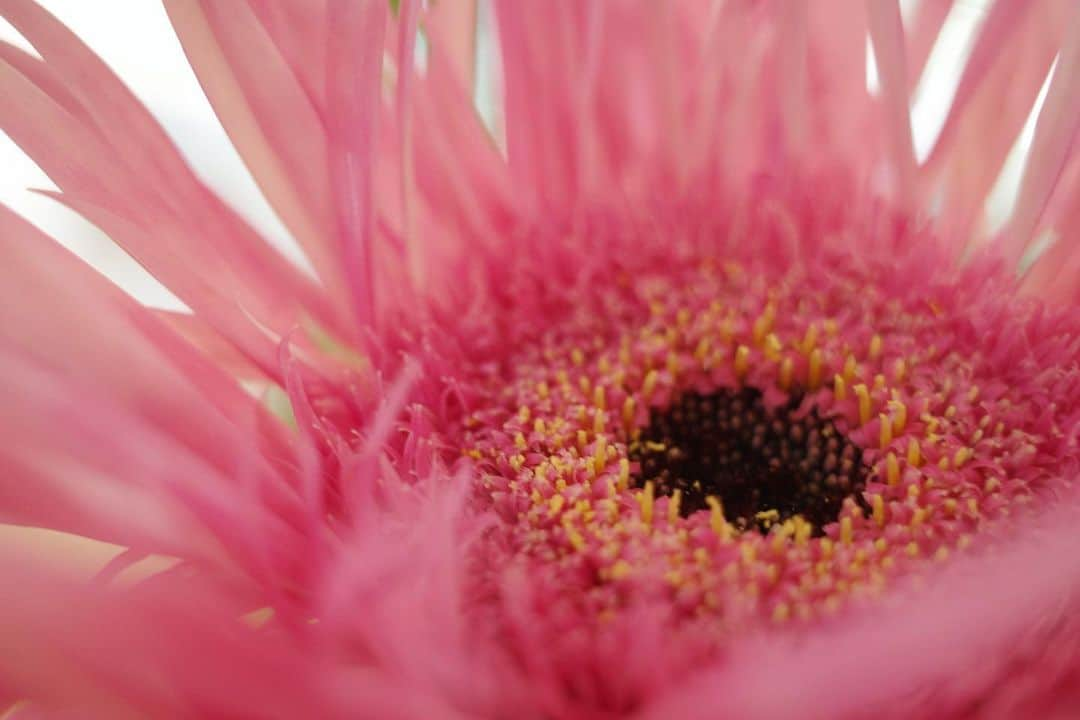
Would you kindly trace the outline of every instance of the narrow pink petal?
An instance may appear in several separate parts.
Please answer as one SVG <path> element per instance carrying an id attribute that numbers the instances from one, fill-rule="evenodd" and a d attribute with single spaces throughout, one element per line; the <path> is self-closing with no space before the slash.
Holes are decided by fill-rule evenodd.
<path id="1" fill-rule="evenodd" d="M 363 324 L 373 324 L 378 316 L 374 249 L 375 208 L 374 181 L 378 109 L 380 105 L 381 72 L 387 3 L 382 0 L 329 0 L 327 22 L 331 29 L 327 49 L 327 130 L 329 134 L 331 165 L 330 169 L 336 208 L 339 249 L 356 316 Z"/>
<path id="2" fill-rule="evenodd" d="M 339 694 L 326 691 L 329 684 L 315 659 L 280 634 L 254 631 L 229 614 L 235 604 L 231 596 L 189 584 L 182 593 L 147 590 L 120 593 L 74 581 L 34 565 L 9 551 L 0 560 L 6 580 L 0 593 L 0 631 L 6 650 L 0 664 L 4 684 L 38 700 L 30 709 L 46 709 L 51 717 L 180 717 L 195 714 L 225 717 L 255 714 L 264 718 L 346 717 Z M 371 706 L 388 712 L 382 717 L 393 717 L 388 688 L 380 692 L 373 681 L 354 676 L 357 687 L 370 694 Z"/>
<path id="3" fill-rule="evenodd" d="M 1013 213 L 1001 239 L 1001 243 L 1006 253 L 1017 258 L 1030 241 L 1036 226 L 1064 168 L 1080 124 L 1080 9 L 1072 18 L 1058 58 L 1056 67 L 1035 127 L 1035 131 Z"/>
<path id="4" fill-rule="evenodd" d="M 425 287 L 426 267 L 425 249 L 415 234 L 414 207 L 415 203 L 414 150 L 412 139 L 413 111 L 413 80 L 415 73 L 414 56 L 420 11 L 420 0 L 402 0 L 398 10 L 397 68 L 398 78 L 396 95 L 397 125 L 400 147 L 400 165 L 402 233 L 406 249 L 406 254 L 411 280 L 417 288 Z"/>
<path id="5" fill-rule="evenodd" d="M 907 49 L 909 91 L 913 91 L 920 78 L 928 58 L 937 40 L 941 29 L 954 3 L 954 0 L 921 0 L 917 5 L 913 25 L 906 34 L 908 42 Z"/>
<path id="6" fill-rule="evenodd" d="M 881 101 L 890 143 L 891 163 L 895 176 L 897 200 L 903 205 L 908 205 L 914 200 L 915 160 L 910 114 L 904 32 L 897 0 L 867 0 L 867 5 L 870 35 L 872 39 L 881 87 Z"/>
<path id="7" fill-rule="evenodd" d="M 1011 69 L 1008 73 L 991 73 L 975 91 L 963 115 L 957 120 L 955 133 L 949 148 L 938 153 L 926 171 L 925 191 L 939 194 L 942 221 L 950 225 L 958 241 L 979 241 L 976 232 L 984 213 L 986 196 L 999 176 L 1006 158 L 1027 119 L 1055 55 L 1064 25 L 1053 13 L 1030 13 L 1022 18 L 1014 41 L 1000 49 L 1002 66 Z"/>
<path id="8" fill-rule="evenodd" d="M 1033 0 L 1029 2 L 995 2 L 991 4 L 959 81 L 953 100 L 937 140 L 925 164 L 932 167 L 941 161 L 940 156 L 949 148 L 956 138 L 959 123 L 965 114 L 979 87 L 989 78 L 1003 56 L 1003 50 L 1015 43 L 1015 33 L 1023 24 L 1023 20 L 1029 12 L 1043 12 L 1054 0 Z"/>
<path id="9" fill-rule="evenodd" d="M 806 139 L 809 130 L 806 126 L 808 39 L 809 10 L 807 4 L 796 2 L 783 5 L 781 12 L 779 34 L 780 58 L 778 64 L 781 77 L 781 116 L 784 122 L 786 140 L 792 151 L 798 153 Z"/>
<path id="10" fill-rule="evenodd" d="M 434 3 L 426 15 L 426 24 L 429 29 L 433 43 L 437 44 L 457 82 L 466 92 L 471 93 L 473 89 L 476 59 L 477 0 L 461 0 L 457 2 Z"/>
<path id="11" fill-rule="evenodd" d="M 311 103 L 323 114 L 326 107 L 326 39 L 329 28 L 326 20 L 327 0 L 308 0 L 302 4 L 277 0 L 247 0 L 272 38 L 308 95 Z"/>
<path id="12" fill-rule="evenodd" d="M 79 100 L 90 122 L 82 122 L 8 65 L 0 61 L 0 93 L 7 98 L 0 110 L 0 123 L 64 191 L 76 191 L 98 203 L 108 203 L 130 219 L 170 225 L 188 237 L 173 250 L 225 287 L 233 286 L 247 294 L 250 309 L 261 321 L 279 328 L 297 321 L 298 305 L 329 327 L 336 323 L 315 285 L 261 239 L 195 177 L 156 122 L 131 93 L 85 45 L 37 5 L 23 0 L 2 0 L 0 10 L 36 46 L 50 68 L 67 82 L 67 91 Z M 293 307 L 277 317 L 262 315 L 257 306 L 262 303 Z"/>
<path id="13" fill-rule="evenodd" d="M 317 109 L 255 14 L 244 2 L 201 2 L 197 0 L 167 0 L 166 7 L 181 44 L 221 122 L 267 198 L 300 243 L 322 279 L 338 294 L 342 291 L 337 256 L 327 239 L 332 235 L 333 211 L 330 199 L 326 135 Z"/>
<path id="14" fill-rule="evenodd" d="M 228 376 L 161 324 L 152 314 L 16 214 L 0 205 L 0 248 L 5 260 L 0 266 L 0 284 L 8 301 L 0 304 L 0 337 L 6 350 L 19 350 L 117 397 L 130 400 L 147 419 L 184 439 L 189 446 L 221 460 L 225 449 L 219 429 L 208 425 L 210 418 L 222 415 L 234 422 L 246 422 L 258 412 L 253 400 Z M 100 340 L 93 342 L 90 327 Z"/>

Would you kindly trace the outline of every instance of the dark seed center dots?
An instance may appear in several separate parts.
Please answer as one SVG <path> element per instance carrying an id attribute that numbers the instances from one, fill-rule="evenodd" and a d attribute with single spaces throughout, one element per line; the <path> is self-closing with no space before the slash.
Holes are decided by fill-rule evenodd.
<path id="1" fill-rule="evenodd" d="M 1019 510 L 1056 475 L 1034 424 L 1039 393 L 1021 387 L 1039 368 L 994 364 L 960 331 L 965 315 L 952 313 L 970 301 L 958 293 L 887 298 L 857 272 L 816 279 L 811 287 L 794 280 L 768 281 L 733 264 L 718 268 L 708 264 L 651 278 L 620 279 L 617 291 L 523 350 L 511 372 L 488 381 L 490 404 L 467 417 L 464 452 L 479 467 L 481 493 L 502 519 L 503 547 L 557 586 L 588 594 L 590 611 L 601 619 L 617 612 L 642 588 L 666 587 L 678 613 L 736 622 L 749 614 L 781 622 L 833 612 L 846 600 L 876 595 L 893 578 L 967 547 L 984 523 Z"/>

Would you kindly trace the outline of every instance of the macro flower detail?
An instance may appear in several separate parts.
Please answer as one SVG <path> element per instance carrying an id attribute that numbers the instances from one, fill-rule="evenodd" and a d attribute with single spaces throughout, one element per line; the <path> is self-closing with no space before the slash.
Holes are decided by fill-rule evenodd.
<path id="1" fill-rule="evenodd" d="M 270 245 L 194 171 L 147 109 L 88 46 L 32 0 L 0 0 L 0 12 L 34 52 L 0 42 L 0 126 L 56 183 L 46 194 L 93 223 L 175 293 L 186 312 L 151 309 L 128 296 L 13 211 L 0 206 L 0 367 L 5 383 L 0 412 L 0 517 L 11 540 L 0 549 L 0 708 L 12 717 L 495 718 L 1067 718 L 1080 710 L 1080 503 L 1080 317 L 1076 305 L 1080 18 L 1072 0 L 994 1 L 976 23 L 938 134 L 926 148 L 913 132 L 911 102 L 935 67 L 933 48 L 961 2 L 692 2 L 163 0 L 169 22 L 222 127 L 297 248 L 293 257 Z M 985 217 L 1008 182 L 1016 186 L 996 225 Z"/>

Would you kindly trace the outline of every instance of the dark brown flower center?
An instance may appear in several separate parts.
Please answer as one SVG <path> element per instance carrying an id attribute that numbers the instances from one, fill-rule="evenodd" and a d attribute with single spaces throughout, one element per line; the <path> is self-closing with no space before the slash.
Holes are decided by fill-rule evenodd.
<path id="1" fill-rule="evenodd" d="M 738 529 L 756 527 L 764 533 L 774 524 L 799 515 L 813 525 L 815 534 L 821 534 L 823 525 L 836 520 L 847 496 L 860 503 L 868 472 L 862 461 L 862 450 L 844 436 L 830 419 L 821 417 L 815 408 L 800 409 L 801 397 L 793 396 L 787 403 L 772 410 L 766 407 L 761 391 L 751 387 L 724 389 L 705 395 L 690 391 L 675 398 L 668 408 L 652 410 L 649 423 L 629 446 L 631 460 L 638 462 L 636 477 L 639 487 L 651 481 L 657 494 L 671 496 L 679 491 L 679 513 L 684 516 L 706 508 L 712 496 L 721 502 L 727 519 Z"/>

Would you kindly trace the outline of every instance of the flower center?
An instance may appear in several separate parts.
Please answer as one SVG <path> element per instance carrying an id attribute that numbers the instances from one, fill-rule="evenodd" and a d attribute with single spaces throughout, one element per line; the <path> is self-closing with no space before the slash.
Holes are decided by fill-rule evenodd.
<path id="1" fill-rule="evenodd" d="M 830 419 L 821 417 L 816 408 L 803 409 L 801 395 L 794 395 L 782 406 L 768 409 L 761 391 L 750 386 L 739 389 L 723 389 L 707 394 L 686 391 L 664 409 L 654 409 L 638 440 L 628 446 L 630 458 L 638 463 L 637 484 L 653 483 L 656 493 L 678 499 L 679 514 L 684 517 L 709 506 L 711 497 L 721 502 L 728 520 L 740 531 L 755 526 L 764 533 L 774 524 L 799 516 L 811 523 L 819 536 L 824 525 L 837 520 L 845 498 L 853 496 L 858 503 L 869 472 L 862 462 L 862 451 L 839 431 Z"/>

